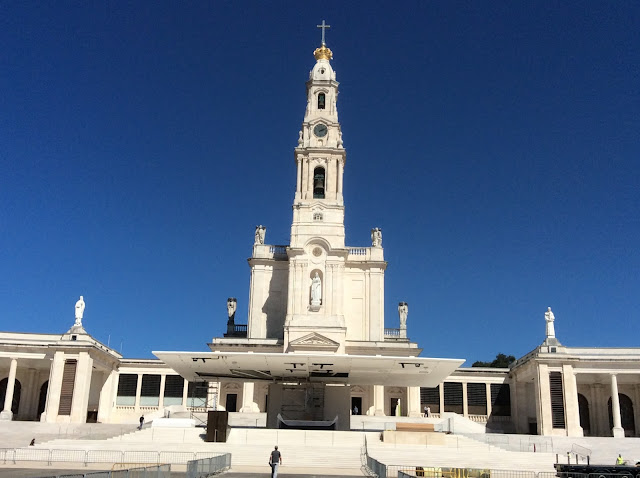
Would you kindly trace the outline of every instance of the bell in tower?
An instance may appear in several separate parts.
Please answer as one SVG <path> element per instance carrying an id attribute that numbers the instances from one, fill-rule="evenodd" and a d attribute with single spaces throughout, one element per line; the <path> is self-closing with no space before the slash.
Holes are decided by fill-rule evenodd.
<path id="1" fill-rule="evenodd" d="M 316 199 L 325 199 L 325 172 L 323 168 L 317 167 L 314 171 L 314 178 L 313 197 Z"/>

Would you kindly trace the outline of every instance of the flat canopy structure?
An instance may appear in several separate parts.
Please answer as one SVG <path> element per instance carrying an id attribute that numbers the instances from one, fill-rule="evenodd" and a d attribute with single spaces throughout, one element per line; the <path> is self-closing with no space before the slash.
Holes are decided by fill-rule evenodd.
<path id="1" fill-rule="evenodd" d="M 189 381 L 215 381 L 222 380 L 251 381 L 267 381 L 276 383 L 299 382 L 310 382 L 361 385 L 413 386 L 434 387 L 439 384 L 465 361 L 461 359 L 375 356 L 300 353 L 206 352 L 171 352 L 157 351 L 153 354 Z"/>

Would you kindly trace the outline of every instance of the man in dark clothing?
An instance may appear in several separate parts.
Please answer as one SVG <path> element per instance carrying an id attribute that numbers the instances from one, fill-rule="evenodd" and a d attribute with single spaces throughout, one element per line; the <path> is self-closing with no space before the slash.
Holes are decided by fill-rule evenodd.
<path id="1" fill-rule="evenodd" d="M 276 445 L 274 450 L 271 453 L 269 459 L 269 463 L 272 469 L 271 478 L 277 478 L 278 468 L 282 463 L 282 455 L 278 450 L 278 446 Z"/>
<path id="2" fill-rule="evenodd" d="M 139 430 L 141 430 L 143 426 L 144 422 L 144 415 L 142 415 L 139 420 L 140 424 L 139 426 Z"/>

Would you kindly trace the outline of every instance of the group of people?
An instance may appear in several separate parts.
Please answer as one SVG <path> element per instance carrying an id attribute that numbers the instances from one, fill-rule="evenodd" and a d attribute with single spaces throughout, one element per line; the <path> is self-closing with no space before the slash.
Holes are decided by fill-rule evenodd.
<path id="1" fill-rule="evenodd" d="M 430 417 L 430 413 L 431 413 L 430 407 L 425 405 L 424 408 L 424 417 Z"/>

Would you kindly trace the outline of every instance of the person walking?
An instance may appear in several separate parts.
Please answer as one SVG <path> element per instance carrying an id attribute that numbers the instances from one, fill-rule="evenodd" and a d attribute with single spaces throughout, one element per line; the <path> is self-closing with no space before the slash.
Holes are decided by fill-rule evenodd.
<path id="1" fill-rule="evenodd" d="M 272 469 L 271 478 L 277 478 L 278 468 L 282 463 L 282 456 L 278 449 L 277 444 L 274 449 L 271 453 L 269 457 L 269 464 Z"/>
<path id="2" fill-rule="evenodd" d="M 621 454 L 619 454 L 616 460 L 616 465 L 625 465 L 626 463 Z"/>
<path id="3" fill-rule="evenodd" d="M 143 426 L 144 422 L 144 415 L 142 415 L 139 420 L 140 425 L 139 426 L 139 430 L 141 430 Z"/>

